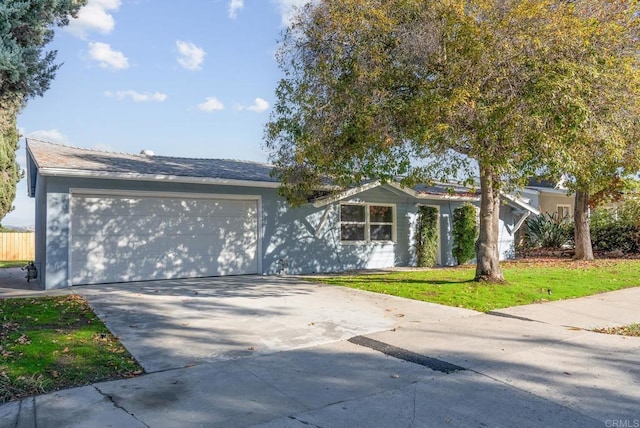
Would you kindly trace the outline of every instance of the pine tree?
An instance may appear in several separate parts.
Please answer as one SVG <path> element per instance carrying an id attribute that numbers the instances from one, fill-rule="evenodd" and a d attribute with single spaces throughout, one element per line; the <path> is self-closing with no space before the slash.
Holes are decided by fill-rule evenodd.
<path id="1" fill-rule="evenodd" d="M 16 116 L 28 99 L 45 94 L 60 65 L 55 63 L 56 51 L 44 51 L 44 47 L 53 39 L 55 26 L 61 27 L 68 24 L 71 17 L 75 17 L 80 7 L 86 4 L 86 0 L 24 0 L 22 1 L 4 1 L 0 3 L 0 175 L 2 179 L 0 186 L 0 220 L 10 211 L 15 197 L 15 186 L 22 176 L 15 159 L 19 136 L 16 127 Z"/>

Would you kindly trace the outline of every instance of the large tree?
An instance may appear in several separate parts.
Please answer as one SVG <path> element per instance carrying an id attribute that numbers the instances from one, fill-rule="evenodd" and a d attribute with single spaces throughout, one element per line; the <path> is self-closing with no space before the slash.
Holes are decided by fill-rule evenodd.
<path id="1" fill-rule="evenodd" d="M 67 25 L 71 16 L 76 16 L 79 9 L 88 0 L 24 0 L 20 1 L 1 1 L 0 6 L 0 174 L 2 181 L 0 185 L 0 220 L 12 209 L 12 204 L 15 197 L 15 185 L 21 176 L 15 160 L 15 153 L 19 136 L 16 130 L 16 116 L 29 98 L 44 94 L 60 65 L 55 63 L 56 51 L 45 52 L 44 47 L 52 40 L 54 33 L 53 27 Z"/>
<path id="2" fill-rule="evenodd" d="M 548 42 L 548 48 L 553 50 L 555 60 L 545 64 L 545 80 L 537 83 L 545 94 L 547 101 L 537 116 L 565 154 L 560 170 L 569 180 L 565 182 L 575 194 L 575 232 L 576 258 L 588 260 L 593 258 L 589 228 L 590 195 L 606 193 L 620 182 L 620 176 L 640 171 L 640 53 L 637 46 L 640 36 L 639 1 L 577 1 L 567 8 L 563 19 L 557 21 L 557 36 Z"/>
<path id="3" fill-rule="evenodd" d="M 507 187 L 516 186 L 544 167 L 555 172 L 572 159 L 568 141 L 561 138 L 565 130 L 539 115 L 548 107 L 550 94 L 558 92 L 548 75 L 554 71 L 545 66 L 556 59 L 556 52 L 548 46 L 575 43 L 573 37 L 563 40 L 558 31 L 572 15 L 575 2 L 540 0 L 323 0 L 303 8 L 283 38 L 280 63 L 285 75 L 277 89 L 278 100 L 266 133 L 266 143 L 283 184 L 282 192 L 290 201 L 299 203 L 327 180 L 344 187 L 372 179 L 391 180 L 402 175 L 404 185 L 436 178 L 441 180 L 464 171 L 471 176 L 476 166 L 480 176 L 481 203 L 476 280 L 503 281 L 498 259 L 498 227 L 501 192 Z"/>

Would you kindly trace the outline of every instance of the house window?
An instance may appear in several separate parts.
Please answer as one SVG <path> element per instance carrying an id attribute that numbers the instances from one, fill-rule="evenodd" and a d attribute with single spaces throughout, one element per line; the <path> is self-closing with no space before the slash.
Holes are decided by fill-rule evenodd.
<path id="1" fill-rule="evenodd" d="M 570 205 L 557 205 L 557 210 L 556 210 L 558 218 L 559 219 L 567 218 L 571 218 Z"/>
<path id="2" fill-rule="evenodd" d="M 341 241 L 346 242 L 376 242 L 395 241 L 395 218 L 394 207 L 390 205 L 358 204 L 340 204 L 340 213 Z"/>

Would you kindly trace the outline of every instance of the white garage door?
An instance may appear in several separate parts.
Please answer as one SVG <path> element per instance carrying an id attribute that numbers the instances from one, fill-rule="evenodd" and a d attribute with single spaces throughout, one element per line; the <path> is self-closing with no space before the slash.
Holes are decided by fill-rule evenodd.
<path id="1" fill-rule="evenodd" d="M 147 280 L 250 274 L 258 273 L 258 199 L 239 200 L 218 198 L 213 199 L 174 197 L 102 195 L 73 193 L 71 199 L 71 251 L 70 277 L 72 285 Z"/>

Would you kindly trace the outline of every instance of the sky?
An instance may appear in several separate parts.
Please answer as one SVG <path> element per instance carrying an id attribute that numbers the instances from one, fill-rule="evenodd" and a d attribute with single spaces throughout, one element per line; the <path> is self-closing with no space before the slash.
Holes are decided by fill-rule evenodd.
<path id="1" fill-rule="evenodd" d="M 275 59 L 277 44 L 294 10 L 309 0 L 90 0 L 69 26 L 56 30 L 55 39 L 45 48 L 57 51 L 57 63 L 63 63 L 45 96 L 30 100 L 18 117 L 20 135 L 84 148 L 135 153 L 148 148 L 157 155 L 204 158 L 216 158 L 267 161 L 267 154 L 263 149 L 263 131 L 275 98 L 275 88 L 282 74 Z M 0 222 L 5 226 L 32 226 L 34 222 L 34 200 L 27 197 L 26 178 L 18 184 L 14 210 Z M 18 164 L 25 169 L 24 138 L 17 153 Z"/>

